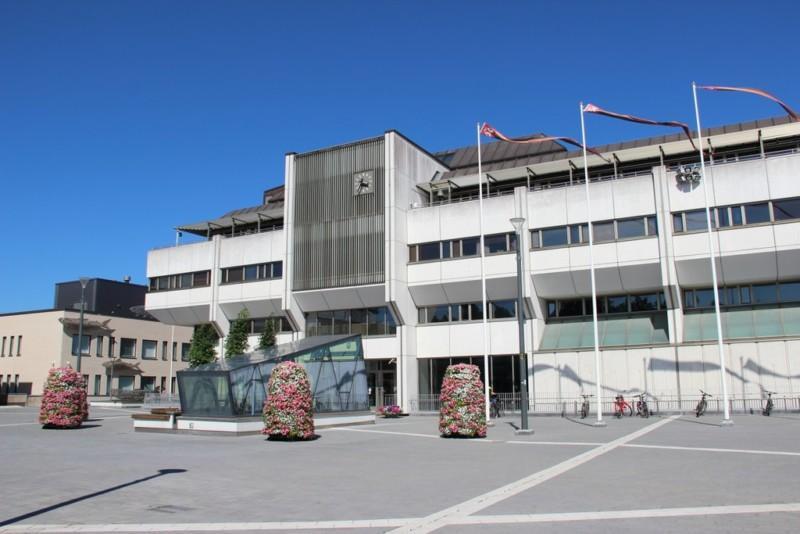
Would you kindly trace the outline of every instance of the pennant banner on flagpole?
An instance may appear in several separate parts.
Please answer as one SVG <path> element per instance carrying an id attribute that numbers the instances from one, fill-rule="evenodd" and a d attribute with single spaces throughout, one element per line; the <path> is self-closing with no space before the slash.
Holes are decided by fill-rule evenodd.
<path id="1" fill-rule="evenodd" d="M 791 108 L 785 103 L 767 91 L 753 88 L 724 86 L 702 85 L 697 85 L 697 88 L 712 91 L 719 91 L 738 92 L 756 95 L 766 98 L 776 103 L 784 109 L 794 122 L 800 122 L 800 116 Z"/>
<path id="2" fill-rule="evenodd" d="M 561 141 L 570 144 L 579 148 L 584 148 L 581 143 L 569 137 L 535 137 L 535 136 L 520 138 L 510 138 L 506 136 L 487 123 L 484 123 L 480 130 L 481 135 L 498 139 L 502 141 L 520 144 L 533 144 L 547 142 L 554 142 Z M 609 159 L 605 158 L 600 152 L 587 147 L 587 151 L 599 157 L 608 163 L 612 163 Z"/>
<path id="3" fill-rule="evenodd" d="M 682 122 L 676 121 L 656 121 L 630 115 L 617 113 L 605 110 L 591 103 L 584 106 L 584 111 L 588 113 L 592 113 L 618 119 L 624 120 L 641 124 L 654 125 L 673 127 L 677 127 L 683 130 L 692 146 L 696 149 L 688 125 Z"/>

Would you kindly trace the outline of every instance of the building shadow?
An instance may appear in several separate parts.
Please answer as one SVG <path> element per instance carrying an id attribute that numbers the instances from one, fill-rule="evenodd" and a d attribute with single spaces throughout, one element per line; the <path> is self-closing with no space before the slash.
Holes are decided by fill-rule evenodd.
<path id="1" fill-rule="evenodd" d="M 152 475 L 98 491 L 90 494 L 84 495 L 30 512 L 4 520 L 0 521 L 0 527 L 2 527 L 28 519 L 48 512 L 109 493 L 156 478 L 171 474 L 185 473 L 186 469 L 160 469 L 157 473 Z"/>

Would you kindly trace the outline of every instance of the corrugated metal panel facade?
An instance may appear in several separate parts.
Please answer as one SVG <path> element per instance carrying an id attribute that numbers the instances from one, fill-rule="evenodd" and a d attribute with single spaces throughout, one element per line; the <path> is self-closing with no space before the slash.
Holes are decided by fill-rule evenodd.
<path id="1" fill-rule="evenodd" d="M 385 165 L 384 138 L 380 138 L 297 156 L 295 166 L 295 190 L 293 211 L 294 239 L 293 290 L 303 290 L 382 283 L 385 279 L 384 266 L 385 243 L 384 216 Z M 374 171 L 374 182 L 371 193 L 354 194 L 354 175 L 362 171 Z"/>

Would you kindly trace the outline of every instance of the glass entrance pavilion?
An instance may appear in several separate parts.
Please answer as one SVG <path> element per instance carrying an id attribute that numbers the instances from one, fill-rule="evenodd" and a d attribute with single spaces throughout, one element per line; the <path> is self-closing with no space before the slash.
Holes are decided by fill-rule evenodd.
<path id="1" fill-rule="evenodd" d="M 256 351 L 177 372 L 182 414 L 189 416 L 212 417 L 247 417 L 260 415 L 267 395 L 267 385 L 272 369 L 280 362 L 293 361 L 302 365 L 308 373 L 312 390 L 315 413 L 364 411 L 368 409 L 367 375 L 364 362 L 361 335 L 332 335 L 328 336 L 317 336 L 275 346 L 265 351 Z"/>

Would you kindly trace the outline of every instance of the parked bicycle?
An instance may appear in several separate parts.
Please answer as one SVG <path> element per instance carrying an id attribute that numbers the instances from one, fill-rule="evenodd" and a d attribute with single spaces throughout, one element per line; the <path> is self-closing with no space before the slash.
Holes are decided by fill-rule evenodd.
<path id="1" fill-rule="evenodd" d="M 589 398 L 593 397 L 593 395 L 580 394 L 583 399 L 580 410 L 580 419 L 584 419 L 588 416 L 590 409 L 590 403 Z"/>
<path id="2" fill-rule="evenodd" d="M 762 415 L 766 416 L 770 416 L 772 410 L 774 406 L 772 398 L 773 392 L 765 390 L 765 393 L 768 395 L 766 405 L 762 411 Z"/>
<path id="3" fill-rule="evenodd" d="M 713 397 L 707 393 L 702 390 L 699 390 L 702 394 L 701 398 L 696 407 L 696 417 L 702 416 L 705 412 L 707 407 L 707 403 L 706 398 L 709 397 Z"/>
<path id="4" fill-rule="evenodd" d="M 635 396 L 638 400 L 636 402 L 636 412 L 638 416 L 645 418 L 649 418 L 650 414 L 649 408 L 646 401 L 646 397 L 647 393 L 646 392 Z"/>
<path id="5" fill-rule="evenodd" d="M 620 418 L 624 415 L 633 416 L 633 410 L 630 404 L 624 399 L 623 395 L 620 394 L 615 397 L 614 408 L 614 417 Z"/>

